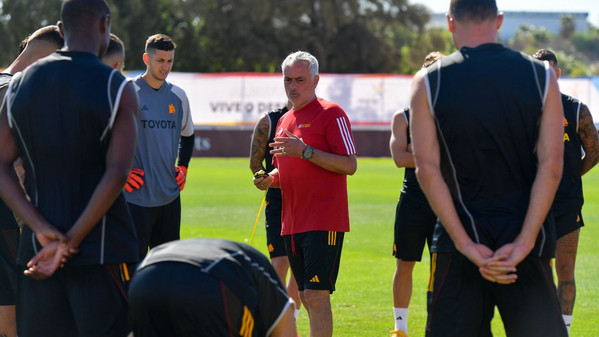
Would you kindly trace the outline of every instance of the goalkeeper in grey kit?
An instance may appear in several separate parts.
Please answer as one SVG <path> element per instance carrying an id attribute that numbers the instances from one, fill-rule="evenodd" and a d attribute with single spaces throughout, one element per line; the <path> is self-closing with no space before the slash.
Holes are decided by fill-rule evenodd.
<path id="1" fill-rule="evenodd" d="M 138 141 L 133 164 L 125 189 L 125 195 L 136 226 L 139 245 L 139 255 L 140 259 L 146 255 L 148 249 L 169 241 L 178 240 L 180 236 L 181 207 L 180 194 L 184 187 L 187 174 L 187 168 L 192 155 L 194 143 L 194 131 L 188 99 L 184 91 L 166 80 L 172 68 L 176 46 L 170 37 L 163 34 L 156 34 L 147 39 L 143 60 L 147 67 L 146 72 L 133 80 L 140 102 L 140 109 L 138 123 Z"/>

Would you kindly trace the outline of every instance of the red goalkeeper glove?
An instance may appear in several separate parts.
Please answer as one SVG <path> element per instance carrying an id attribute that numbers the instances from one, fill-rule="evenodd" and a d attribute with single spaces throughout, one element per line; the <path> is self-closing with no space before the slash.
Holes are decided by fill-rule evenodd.
<path id="1" fill-rule="evenodd" d="M 130 170 L 130 172 L 126 183 L 124 189 L 128 192 L 130 193 L 135 189 L 139 190 L 144 184 L 144 181 L 142 177 L 146 174 L 145 173 L 142 169 L 134 168 Z"/>
<path id="2" fill-rule="evenodd" d="M 187 171 L 187 167 L 183 166 L 176 166 L 175 169 L 175 173 L 176 181 L 179 186 L 181 192 L 184 188 L 186 180 Z"/>

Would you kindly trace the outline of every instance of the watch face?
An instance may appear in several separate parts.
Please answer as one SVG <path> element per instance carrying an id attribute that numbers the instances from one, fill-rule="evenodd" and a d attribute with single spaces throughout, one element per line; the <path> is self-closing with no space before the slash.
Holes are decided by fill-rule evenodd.
<path id="1" fill-rule="evenodd" d="M 308 160 L 312 158 L 314 153 L 313 148 L 307 145 L 303 152 L 302 157 L 302 159 Z"/>

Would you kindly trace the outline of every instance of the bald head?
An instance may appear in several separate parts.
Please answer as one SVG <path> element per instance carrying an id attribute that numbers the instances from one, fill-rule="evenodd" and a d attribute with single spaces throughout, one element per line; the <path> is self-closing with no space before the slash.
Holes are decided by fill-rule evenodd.
<path id="1" fill-rule="evenodd" d="M 82 30 L 87 31 L 97 20 L 110 15 L 110 11 L 108 5 L 104 0 L 65 0 L 62 5 L 61 14 L 61 18 L 64 29 L 66 33 Z"/>
<path id="2" fill-rule="evenodd" d="M 72 51 L 89 52 L 101 57 L 103 56 L 109 43 L 110 29 L 110 11 L 107 4 L 104 0 L 64 0 L 61 11 L 61 20 L 58 24 L 61 31 L 65 39 L 65 51 Z"/>

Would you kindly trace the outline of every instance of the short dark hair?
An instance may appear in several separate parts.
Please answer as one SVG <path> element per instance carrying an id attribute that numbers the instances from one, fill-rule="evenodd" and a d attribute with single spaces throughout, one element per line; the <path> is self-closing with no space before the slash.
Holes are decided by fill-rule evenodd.
<path id="1" fill-rule="evenodd" d="M 472 21 L 476 22 L 485 21 L 497 17 L 498 13 L 498 9 L 495 0 L 451 0 L 449 12 L 453 15 L 456 21 L 467 22 Z"/>
<path id="2" fill-rule="evenodd" d="M 19 55 L 23 52 L 27 46 L 29 42 L 36 41 L 44 41 L 56 46 L 56 49 L 61 49 L 64 45 L 64 40 L 60 33 L 59 28 L 55 25 L 50 25 L 41 28 L 37 30 L 33 33 L 25 38 L 19 45 Z"/>
<path id="3" fill-rule="evenodd" d="M 110 39 L 109 44 L 106 51 L 104 55 L 104 57 L 106 57 L 119 53 L 121 54 L 124 53 L 124 45 L 121 39 L 116 35 L 112 33 L 110 35 Z"/>
<path id="4" fill-rule="evenodd" d="M 27 37 L 23 39 L 20 43 L 18 47 L 18 55 L 19 55 L 25 50 L 29 37 L 28 35 Z"/>
<path id="5" fill-rule="evenodd" d="M 39 29 L 33 33 L 29 38 L 28 36 L 27 43 L 34 41 L 44 41 L 52 44 L 58 47 L 56 49 L 62 48 L 64 44 L 64 40 L 60 33 L 59 28 L 55 25 L 50 25 Z"/>
<path id="6" fill-rule="evenodd" d="M 171 51 L 175 49 L 176 45 L 170 37 L 164 34 L 156 34 L 149 37 L 146 42 L 145 47 L 145 52 L 148 53 L 149 51 L 156 50 Z"/>
<path id="7" fill-rule="evenodd" d="M 68 31 L 72 29 L 79 29 L 86 28 L 98 19 L 110 14 L 110 10 L 107 4 L 104 0 L 64 0 L 61 9 L 61 19 L 65 30 Z"/>
<path id="8" fill-rule="evenodd" d="M 540 49 L 532 55 L 532 57 L 539 60 L 544 61 L 552 62 L 556 68 L 557 66 L 558 68 L 558 62 L 555 53 L 550 50 L 546 49 Z"/>
<path id="9" fill-rule="evenodd" d="M 422 67 L 425 68 L 433 64 L 440 59 L 446 56 L 438 51 L 433 51 L 426 55 L 424 62 Z"/>

